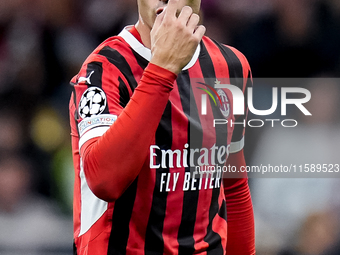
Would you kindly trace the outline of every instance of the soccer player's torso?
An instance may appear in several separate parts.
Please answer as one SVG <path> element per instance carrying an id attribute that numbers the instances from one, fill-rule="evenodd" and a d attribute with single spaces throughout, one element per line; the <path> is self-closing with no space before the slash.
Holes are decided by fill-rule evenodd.
<path id="1" fill-rule="evenodd" d="M 230 123 L 234 118 L 232 111 L 232 94 L 228 89 L 214 88 L 218 84 L 230 84 L 232 79 L 240 84 L 240 89 L 244 88 L 242 65 L 233 50 L 216 43 L 205 37 L 197 50 L 193 59 L 178 76 L 154 138 L 149 147 L 149 153 L 137 178 L 117 201 L 109 203 L 93 197 L 89 206 L 102 208 L 100 213 L 94 208 L 85 210 L 82 204 L 75 207 L 75 217 L 81 216 L 75 225 L 78 242 L 90 249 L 90 239 L 102 232 L 97 244 L 106 246 L 109 254 L 190 254 L 213 250 L 216 254 L 224 254 L 226 245 L 227 231 L 226 206 L 223 193 L 221 168 L 226 162 L 233 136 L 233 127 L 229 125 L 215 125 L 215 120 L 225 119 Z M 82 129 L 87 130 L 86 119 L 94 117 L 89 110 L 83 111 L 80 98 L 93 84 L 106 94 L 105 102 L 96 111 L 101 116 L 119 115 L 129 101 L 142 76 L 150 57 L 148 50 L 142 47 L 125 32 L 119 36 L 108 39 L 92 53 L 83 66 L 84 79 L 92 78 L 87 87 L 78 88 L 75 109 L 79 105 L 78 112 L 80 119 L 77 123 L 71 120 L 72 132 L 81 135 Z M 81 176 L 76 188 L 81 194 L 75 196 L 80 200 L 86 200 L 84 193 L 92 192 L 86 186 L 86 180 L 80 169 L 75 171 Z M 92 219 L 83 230 L 81 226 L 89 214 L 99 215 Z M 116 79 L 115 83 L 119 86 L 101 82 Z M 119 69 L 116 76 L 111 74 Z M 72 82 L 77 83 L 77 77 Z"/>

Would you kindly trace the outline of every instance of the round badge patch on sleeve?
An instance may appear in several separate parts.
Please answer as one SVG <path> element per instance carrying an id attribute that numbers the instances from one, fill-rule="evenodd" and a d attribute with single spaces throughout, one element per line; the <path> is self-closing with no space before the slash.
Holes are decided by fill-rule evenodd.
<path id="1" fill-rule="evenodd" d="M 89 87 L 83 94 L 80 100 L 78 108 L 79 113 L 80 117 L 84 119 L 85 118 L 90 117 L 101 114 L 105 109 L 106 107 L 107 101 L 106 96 L 103 90 L 97 87 Z"/>

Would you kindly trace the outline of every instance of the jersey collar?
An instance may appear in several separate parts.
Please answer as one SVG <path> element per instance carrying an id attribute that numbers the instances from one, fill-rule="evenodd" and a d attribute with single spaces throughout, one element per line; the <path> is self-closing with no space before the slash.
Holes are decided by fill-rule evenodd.
<path id="1" fill-rule="evenodd" d="M 120 32 L 118 36 L 122 37 L 131 47 L 131 48 L 141 56 L 148 61 L 152 60 L 151 59 L 151 50 L 147 48 L 135 38 L 131 32 L 129 32 L 129 26 L 127 26 Z M 194 54 L 192 58 L 188 64 L 182 69 L 182 71 L 186 70 L 192 67 L 196 62 L 199 56 L 200 50 L 201 48 L 199 43 Z"/>

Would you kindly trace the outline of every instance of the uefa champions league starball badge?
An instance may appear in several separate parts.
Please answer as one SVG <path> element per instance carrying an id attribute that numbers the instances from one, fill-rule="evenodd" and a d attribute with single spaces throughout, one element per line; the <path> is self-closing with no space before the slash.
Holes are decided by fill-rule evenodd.
<path id="1" fill-rule="evenodd" d="M 78 110 L 79 108 L 79 113 L 80 117 L 84 119 L 85 118 L 100 114 L 105 110 L 107 102 L 106 96 L 103 90 L 97 87 L 89 87 L 83 94 L 80 100 Z"/>

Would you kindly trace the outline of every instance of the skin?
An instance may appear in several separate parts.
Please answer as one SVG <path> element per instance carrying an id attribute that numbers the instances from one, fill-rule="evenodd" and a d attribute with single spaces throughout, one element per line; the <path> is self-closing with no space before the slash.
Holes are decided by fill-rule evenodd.
<path id="1" fill-rule="evenodd" d="M 200 8 L 200 0 L 171 0 L 167 1 L 153 0 L 138 0 L 139 20 L 136 25 L 136 28 L 140 34 L 143 42 L 145 46 L 151 49 L 152 57 L 150 62 L 166 69 L 176 74 L 178 74 L 182 69 L 191 59 L 195 51 L 205 32 L 205 26 L 198 25 L 199 21 L 198 13 Z"/>

